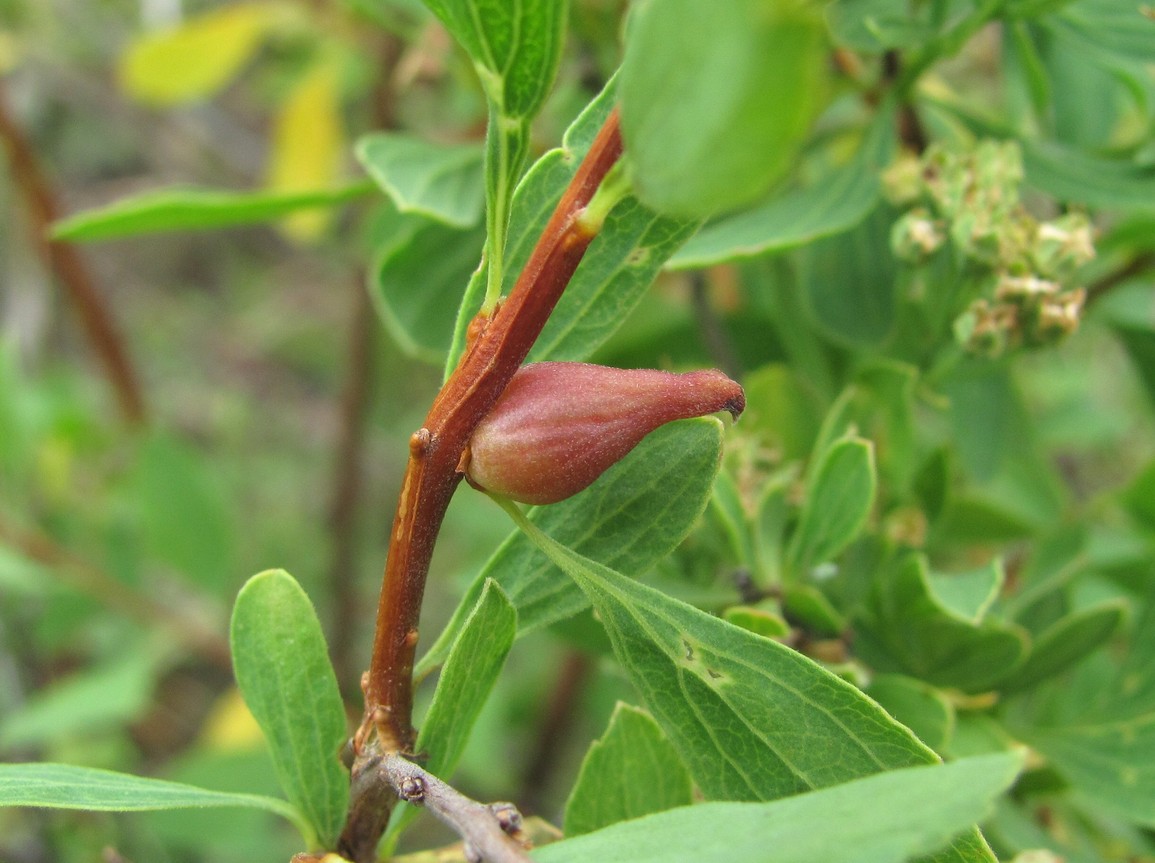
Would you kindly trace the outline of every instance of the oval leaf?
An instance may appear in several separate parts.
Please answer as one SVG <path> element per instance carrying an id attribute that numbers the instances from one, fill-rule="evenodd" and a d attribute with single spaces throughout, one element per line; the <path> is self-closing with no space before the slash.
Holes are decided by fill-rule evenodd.
<path id="1" fill-rule="evenodd" d="M 643 202 L 657 211 L 684 216 L 703 216 L 742 205 L 759 197 L 787 169 L 817 112 L 825 85 L 827 59 L 823 25 L 818 8 L 797 0 L 729 0 L 723 3 L 703 3 L 698 0 L 646 0 L 635 4 L 628 29 L 621 78 L 622 128 L 636 191 Z"/>
<path id="2" fill-rule="evenodd" d="M 619 702 L 615 709 L 606 732 L 592 744 L 585 757 L 565 810 L 565 834 L 570 837 L 594 831 L 612 824 L 693 803 L 693 786 L 690 774 L 661 728 L 649 714 L 634 707 Z"/>
<path id="3" fill-rule="evenodd" d="M 240 591 L 233 611 L 230 636 L 236 679 L 245 701 L 266 736 L 281 786 L 312 827 L 319 846 L 332 848 L 345 818 L 350 780 L 338 757 L 347 736 L 345 713 L 318 619 L 306 594 L 287 572 L 272 569 L 252 577 Z"/>
<path id="4" fill-rule="evenodd" d="M 876 474 L 872 443 L 860 438 L 845 438 L 834 443 L 826 452 L 808 482 L 806 498 L 798 527 L 790 542 L 787 559 L 794 573 L 802 576 L 817 564 L 830 560 L 849 544 L 858 534 L 865 522 L 873 503 L 876 485 Z"/>
<path id="5" fill-rule="evenodd" d="M 359 138 L 355 150 L 358 160 L 374 180 L 390 197 L 399 211 L 420 214 L 457 228 L 467 228 L 476 224 L 481 217 L 485 194 L 482 167 L 483 149 L 475 145 L 438 145 L 405 134 L 380 132 Z"/>

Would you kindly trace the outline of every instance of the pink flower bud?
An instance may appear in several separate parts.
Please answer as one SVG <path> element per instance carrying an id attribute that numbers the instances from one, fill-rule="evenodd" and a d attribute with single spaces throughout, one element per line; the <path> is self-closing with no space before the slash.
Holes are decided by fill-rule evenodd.
<path id="1" fill-rule="evenodd" d="M 545 504 L 560 501 L 586 488 L 612 465 L 629 453 L 648 433 L 667 422 L 726 410 L 736 418 L 746 406 L 743 390 L 737 383 L 715 370 L 678 374 L 651 369 L 627 370 L 574 362 L 546 362 L 527 365 L 519 369 L 489 414 L 479 424 L 462 459 L 462 468 L 472 485 L 524 503 Z"/>

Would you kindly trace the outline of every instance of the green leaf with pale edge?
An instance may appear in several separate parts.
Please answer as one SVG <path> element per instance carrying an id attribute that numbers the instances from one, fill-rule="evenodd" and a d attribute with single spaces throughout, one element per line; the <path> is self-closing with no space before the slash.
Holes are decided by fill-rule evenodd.
<path id="1" fill-rule="evenodd" d="M 96 811 L 143 811 L 203 807 L 245 807 L 262 809 L 289 819 L 307 836 L 309 828 L 299 812 L 287 801 L 260 795 L 214 791 L 180 783 L 119 773 L 95 768 L 52 763 L 0 764 L 0 806 L 15 806 Z"/>
<path id="2" fill-rule="evenodd" d="M 467 228 L 479 223 L 484 207 L 484 178 L 482 168 L 483 149 L 473 144 L 457 145 L 435 144 L 412 136 L 399 133 L 378 132 L 364 136 L 357 141 L 355 154 L 366 171 L 389 196 L 400 211 L 419 214 L 454 227 Z"/>
<path id="3" fill-rule="evenodd" d="M 690 774 L 660 727 L 647 712 L 618 702 L 605 734 L 588 749 L 566 806 L 564 831 L 567 838 L 588 833 L 613 824 L 693 803 L 693 785 Z"/>
<path id="4" fill-rule="evenodd" d="M 791 539 L 786 559 L 795 574 L 803 575 L 818 564 L 830 560 L 852 542 L 864 525 L 874 499 L 876 484 L 876 474 L 872 444 L 864 439 L 851 437 L 837 441 L 825 452 L 807 484 L 807 492 L 798 527 Z"/>
<path id="5" fill-rule="evenodd" d="M 1148 828 L 1155 828 L 1155 713 L 1146 713 L 1138 716 L 1113 720 L 1092 721 L 1082 725 L 1056 728 L 1012 728 L 1022 740 L 1045 756 L 1060 774 L 1069 780 L 1078 796 L 1093 807 Z M 1120 713 L 1127 708 L 1122 703 Z"/>
<path id="6" fill-rule="evenodd" d="M 935 762 L 938 757 L 856 688 L 785 645 L 752 634 L 624 576 L 557 543 L 524 517 L 512 503 L 504 504 L 528 536 L 586 592 L 610 638 L 617 659 L 685 761 L 700 790 L 710 799 L 769 800 L 836 784 L 887 770 Z M 976 830 L 970 831 L 941 860 L 993 860 Z"/>
<path id="7" fill-rule="evenodd" d="M 636 449 L 583 492 L 563 502 L 531 509 L 530 520 L 587 556 L 634 575 L 642 575 L 682 542 L 699 518 L 708 501 L 721 454 L 722 426 L 716 418 L 703 418 L 672 423 L 651 433 Z M 467 615 L 477 602 L 487 578 L 495 579 L 518 611 L 519 635 L 572 616 L 589 606 L 582 592 L 525 536 L 515 531 L 491 557 L 460 603 L 450 622 L 418 665 L 421 674 L 444 660 Z"/>
<path id="8" fill-rule="evenodd" d="M 594 240 L 549 319 L 530 356 L 531 360 L 584 360 L 614 332 L 635 307 L 666 261 L 697 228 L 698 221 L 661 216 L 643 206 L 632 196 L 627 196 L 612 210 L 598 237 Z M 613 81 L 591 102 L 565 133 L 562 146 L 546 153 L 527 171 L 514 196 L 505 255 L 504 293 L 510 292 L 556 205 L 614 104 L 615 89 Z M 466 326 L 480 306 L 488 274 L 484 266 L 470 281 L 458 315 L 452 348 L 446 366 L 446 377 L 453 370 L 463 348 Z"/>
<path id="9" fill-rule="evenodd" d="M 451 342 L 454 323 L 452 311 L 458 301 L 463 286 L 476 269 L 485 237 L 484 228 L 477 226 L 466 231 L 421 218 L 417 223 L 407 226 L 379 248 L 370 285 L 371 294 L 389 332 L 406 352 L 419 359 L 435 364 L 441 363 Z"/>
<path id="10" fill-rule="evenodd" d="M 487 578 L 479 598 L 451 649 L 417 739 L 417 751 L 426 755 L 425 767 L 432 773 L 446 777 L 452 773 L 468 740 L 469 734 L 500 672 L 517 633 L 517 613 L 496 581 Z"/>
<path id="11" fill-rule="evenodd" d="M 898 863 L 936 851 L 992 810 L 996 798 L 1008 789 L 1021 768 L 1022 758 L 1014 753 L 967 758 L 947 765 L 922 766 L 892 771 L 771 803 L 707 803 L 671 810 L 613 826 L 591 834 L 546 846 L 531 855 L 540 863 L 665 863 L 673 858 L 705 863 Z"/>
<path id="12" fill-rule="evenodd" d="M 85 242 L 163 232 L 215 229 L 275 220 L 298 210 L 336 206 L 372 193 L 375 187 L 370 181 L 364 181 L 337 188 L 305 192 L 234 192 L 186 187 L 177 187 L 149 192 L 122 199 L 108 206 L 81 213 L 56 222 L 53 227 L 53 238 L 60 240 Z"/>
<path id="13" fill-rule="evenodd" d="M 994 558 L 989 564 L 968 571 L 945 574 L 929 573 L 927 580 L 935 599 L 943 608 L 957 616 L 975 624 L 980 624 L 992 605 L 999 596 L 1005 582 L 1005 571 L 1001 558 Z"/>
<path id="14" fill-rule="evenodd" d="M 1126 615 L 1126 604 L 1122 601 L 1108 601 L 1090 608 L 1068 614 L 1040 634 L 1023 663 L 1010 677 L 1000 683 L 999 688 L 1009 693 L 1020 692 L 1070 668 L 1107 642 L 1115 634 Z"/>
<path id="15" fill-rule="evenodd" d="M 747 204 L 761 196 L 789 167 L 820 106 L 828 77 L 825 32 L 818 7 L 795 0 L 740 0 L 705 4 L 697 0 L 645 0 L 634 4 L 627 32 L 621 79 L 622 130 L 634 185 L 640 199 L 656 211 L 690 217 L 701 217 Z"/>
<path id="16" fill-rule="evenodd" d="M 925 559 L 916 554 L 880 573 L 874 582 L 869 613 L 856 629 L 858 636 L 856 644 L 864 660 L 881 669 L 897 668 L 936 686 L 953 687 L 969 692 L 980 692 L 994 685 L 1018 665 L 1027 651 L 1027 635 L 1019 627 L 988 620 L 977 623 L 973 618 L 960 615 L 943 604 L 932 590 Z"/>
<path id="17" fill-rule="evenodd" d="M 911 730 L 927 745 L 941 752 L 949 740 L 954 727 L 955 717 L 954 707 L 942 693 L 922 681 L 896 674 L 879 674 L 874 677 L 866 689 L 867 694 L 876 701 L 893 717 Z"/>
<path id="18" fill-rule="evenodd" d="M 347 736 L 345 712 L 319 622 L 308 598 L 296 581 L 284 570 L 269 570 L 252 577 L 239 592 L 232 614 L 230 637 L 236 681 L 245 701 L 265 736 L 283 789 L 314 830 L 320 847 L 332 847 L 343 825 L 348 802 L 349 778 L 338 757 Z"/>
<path id="19" fill-rule="evenodd" d="M 465 50 L 475 64 L 487 95 L 506 117 L 527 118 L 536 113 L 549 92 L 559 64 L 569 6 L 567 0 L 423 0 Z"/>
<path id="20" fill-rule="evenodd" d="M 870 125 L 853 159 L 802 188 L 775 195 L 753 208 L 707 222 L 666 264 L 669 269 L 692 269 L 754 256 L 779 252 L 848 230 L 861 222 L 874 208 L 880 197 L 879 171 L 892 160 L 894 148 L 893 111 L 883 109 Z"/>
<path id="21" fill-rule="evenodd" d="M 1145 14 L 1143 5 L 1126 0 L 1080 0 L 1065 5 L 1056 15 L 1047 19 L 1047 26 L 1063 32 L 1097 50 L 1107 60 L 1116 62 L 1123 57 L 1143 63 L 1155 62 L 1155 23 L 1149 14 Z"/>
<path id="22" fill-rule="evenodd" d="M 1126 211 L 1155 211 L 1155 166 L 1128 160 L 1104 158 L 1053 142 L 1022 141 L 1025 176 L 1027 183 L 1065 202 Z"/>

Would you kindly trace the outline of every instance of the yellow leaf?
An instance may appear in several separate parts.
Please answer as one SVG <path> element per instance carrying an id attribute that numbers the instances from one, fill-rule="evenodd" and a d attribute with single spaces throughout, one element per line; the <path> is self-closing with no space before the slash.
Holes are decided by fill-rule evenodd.
<path id="1" fill-rule="evenodd" d="M 321 61 L 314 64 L 297 83 L 282 106 L 275 123 L 267 185 L 271 192 L 297 192 L 329 188 L 339 179 L 346 145 L 340 109 L 338 68 L 333 61 Z M 326 226 L 330 213 L 329 209 L 296 212 L 281 222 L 284 228 L 294 239 L 305 240 L 315 237 Z"/>
<path id="2" fill-rule="evenodd" d="M 204 725 L 201 735 L 201 742 L 208 748 L 214 750 L 242 750 L 256 748 L 263 740 L 263 735 L 258 725 L 245 704 L 237 688 L 233 687 L 222 694 L 215 703 Z"/>
<path id="3" fill-rule="evenodd" d="M 254 54 L 267 30 L 278 18 L 276 9 L 272 4 L 253 2 L 229 5 L 191 18 L 174 28 L 144 35 L 128 46 L 121 56 L 119 72 L 121 84 L 128 93 L 139 101 L 156 105 L 169 105 L 209 97 L 231 80 Z"/>
<path id="4" fill-rule="evenodd" d="M 4 74 L 13 70 L 18 65 L 21 53 L 15 36 L 10 32 L 4 30 L 0 30 L 0 74 Z"/>

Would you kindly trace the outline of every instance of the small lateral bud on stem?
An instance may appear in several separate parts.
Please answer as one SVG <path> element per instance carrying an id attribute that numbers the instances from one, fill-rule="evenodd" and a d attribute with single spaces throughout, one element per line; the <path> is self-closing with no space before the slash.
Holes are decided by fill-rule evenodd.
<path id="1" fill-rule="evenodd" d="M 717 370 L 679 374 L 651 369 L 626 370 L 581 363 L 549 362 L 527 365 L 518 370 L 496 404 L 475 430 L 459 467 L 474 486 L 526 504 L 556 503 L 586 488 L 607 469 L 631 451 L 647 434 L 668 422 L 726 410 L 736 418 L 746 406 L 742 387 Z"/>

